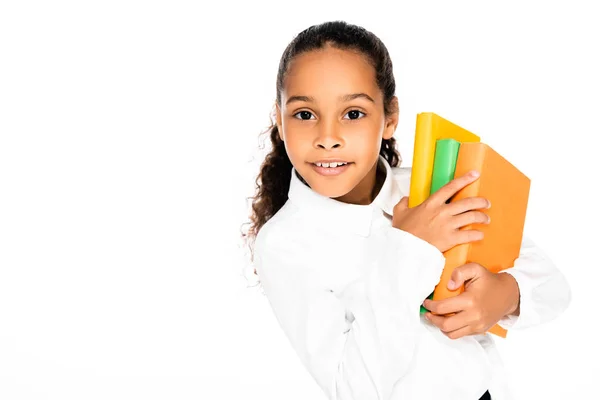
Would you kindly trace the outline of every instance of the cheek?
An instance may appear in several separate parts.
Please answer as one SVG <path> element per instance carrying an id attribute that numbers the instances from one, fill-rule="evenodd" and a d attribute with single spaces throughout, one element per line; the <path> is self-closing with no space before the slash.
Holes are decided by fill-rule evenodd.
<path id="1" fill-rule="evenodd" d="M 302 148 L 306 147 L 306 142 L 305 137 L 304 139 L 302 135 L 294 134 L 287 134 L 285 137 L 285 142 L 288 149 L 288 151 L 296 153 L 296 152 L 301 151 Z"/>
<path id="2" fill-rule="evenodd" d="M 284 143 L 285 145 L 286 151 L 291 162 L 298 168 L 298 164 L 303 162 L 305 157 L 306 153 L 310 151 L 310 143 L 304 138 L 300 135 L 296 134 L 286 134 Z"/>
<path id="3" fill-rule="evenodd" d="M 375 126 L 371 124 L 364 126 L 355 130 L 351 135 L 352 140 L 351 147 L 362 149 L 361 153 L 367 155 L 371 153 L 378 153 L 381 142 L 382 136 L 382 132 L 379 126 Z"/>

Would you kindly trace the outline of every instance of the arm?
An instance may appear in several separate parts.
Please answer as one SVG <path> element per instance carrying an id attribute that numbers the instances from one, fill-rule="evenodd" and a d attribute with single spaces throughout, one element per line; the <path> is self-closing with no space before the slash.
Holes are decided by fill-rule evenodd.
<path id="1" fill-rule="evenodd" d="M 507 329 L 520 329 L 533 326 L 553 320 L 567 308 L 571 300 L 571 292 L 570 287 L 564 276 L 547 256 L 529 239 L 524 236 L 519 257 L 516 259 L 513 267 L 499 272 L 510 274 L 518 284 L 520 300 L 516 312 L 501 319 L 498 324 Z"/>
<path id="2" fill-rule="evenodd" d="M 378 255 L 362 276 L 335 293 L 321 283 L 320 272 L 309 265 L 299 265 L 293 254 L 284 254 L 276 244 L 257 237 L 256 255 L 257 271 L 276 318 L 306 368 L 330 399 L 349 400 L 375 399 L 388 400 L 392 394 L 394 384 L 406 374 L 412 361 L 420 321 L 419 306 L 439 281 L 444 264 L 444 257 L 434 246 L 406 232 L 391 227 Z"/>

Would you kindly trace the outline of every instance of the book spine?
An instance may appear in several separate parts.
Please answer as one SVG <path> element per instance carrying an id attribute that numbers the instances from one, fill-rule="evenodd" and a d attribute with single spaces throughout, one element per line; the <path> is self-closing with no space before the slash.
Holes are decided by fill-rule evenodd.
<path id="1" fill-rule="evenodd" d="M 431 149 L 433 145 L 432 141 L 433 139 L 430 133 L 433 129 L 433 113 L 419 113 L 416 120 L 415 137 L 413 156 L 413 164 L 426 165 L 423 161 L 426 161 L 432 158 Z M 413 168 L 411 172 L 411 191 L 409 197 L 409 202 L 408 206 L 412 208 L 421 204 L 428 196 L 430 189 L 430 185 L 422 185 L 421 183 L 429 181 L 431 170 L 425 169 L 415 169 Z"/>
<path id="2" fill-rule="evenodd" d="M 454 178 L 457 178 L 466 174 L 473 170 L 478 172 L 480 176 L 483 174 L 484 164 L 488 149 L 486 145 L 482 143 L 478 143 L 477 145 L 461 146 L 459 150 L 455 169 Z M 481 179 L 478 179 L 457 192 L 452 199 L 454 201 L 465 198 L 479 196 L 481 188 Z M 468 227 L 464 227 L 464 229 L 471 229 Z"/>
<path id="3" fill-rule="evenodd" d="M 437 139 L 436 144 L 434 158 L 430 195 L 434 193 L 449 182 L 454 178 L 457 159 L 460 146 L 460 142 L 453 139 Z"/>

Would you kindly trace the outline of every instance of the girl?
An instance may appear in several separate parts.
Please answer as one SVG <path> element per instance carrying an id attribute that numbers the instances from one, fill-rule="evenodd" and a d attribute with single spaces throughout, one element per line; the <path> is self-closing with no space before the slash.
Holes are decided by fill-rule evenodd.
<path id="1" fill-rule="evenodd" d="M 330 22 L 308 28 L 299 34 L 284 51 L 277 76 L 276 121 L 269 132 L 273 148 L 261 167 L 248 235 L 258 278 L 280 325 L 307 370 L 330 399 L 352 400 L 425 399 L 469 400 L 486 399 L 503 400 L 511 399 L 493 337 L 483 334 L 496 323 L 511 329 L 524 328 L 551 320 L 563 312 L 570 302 L 570 289 L 561 272 L 528 240 L 524 239 L 521 254 L 512 268 L 495 275 L 476 263 L 457 268 L 452 279 L 457 287 L 465 283 L 466 292 L 445 301 L 424 301 L 439 282 L 444 263 L 443 252 L 455 245 L 481 239 L 481 231 L 458 229 L 470 223 L 487 223 L 487 199 L 473 198 L 446 204 L 451 195 L 478 178 L 470 174 L 454 179 L 419 206 L 407 208 L 410 168 L 399 168 L 400 160 L 393 136 L 399 119 L 392 64 L 386 47 L 372 32 L 343 22 Z M 433 313 L 420 314 L 421 303 Z"/>

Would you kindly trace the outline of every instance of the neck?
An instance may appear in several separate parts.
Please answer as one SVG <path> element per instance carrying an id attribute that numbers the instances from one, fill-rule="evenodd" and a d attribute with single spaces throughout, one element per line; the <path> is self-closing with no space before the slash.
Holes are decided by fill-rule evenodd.
<path id="1" fill-rule="evenodd" d="M 367 205 L 371 204 L 381 189 L 385 180 L 386 173 L 384 168 L 379 168 L 379 158 L 373 167 L 361 182 L 348 193 L 335 199 L 336 200 L 346 203 L 360 205 Z"/>

